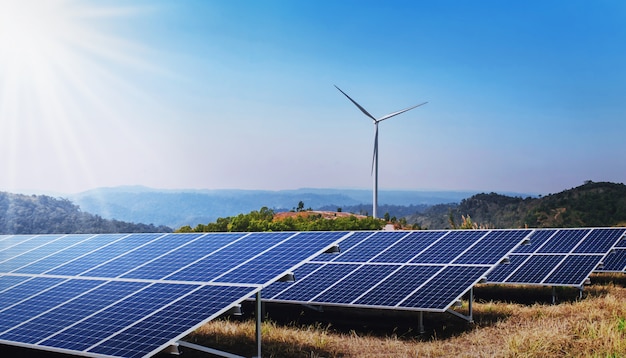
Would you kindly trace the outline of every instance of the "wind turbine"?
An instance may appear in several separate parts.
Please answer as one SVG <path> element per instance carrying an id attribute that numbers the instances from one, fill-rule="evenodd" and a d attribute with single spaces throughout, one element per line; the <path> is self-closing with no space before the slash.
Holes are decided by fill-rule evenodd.
<path id="1" fill-rule="evenodd" d="M 372 216 L 377 219 L 378 193 L 378 124 L 382 121 L 403 113 L 420 106 L 421 106 L 429 102 L 424 102 L 420 104 L 395 112 L 385 115 L 377 119 L 369 113 L 360 105 L 339 88 L 335 85 L 336 88 L 344 95 L 358 108 L 368 117 L 372 119 L 375 126 L 375 133 L 373 155 L 372 163 L 373 185 L 373 212 Z"/>

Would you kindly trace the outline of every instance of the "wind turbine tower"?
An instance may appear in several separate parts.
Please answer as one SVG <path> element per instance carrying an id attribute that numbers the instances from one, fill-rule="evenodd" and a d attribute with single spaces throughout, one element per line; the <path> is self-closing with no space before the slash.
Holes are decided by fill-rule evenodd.
<path id="1" fill-rule="evenodd" d="M 335 84 L 335 87 L 353 103 L 358 109 L 368 117 L 372 119 L 375 127 L 375 133 L 373 155 L 372 163 L 373 185 L 373 209 L 372 216 L 377 219 L 378 193 L 378 124 L 382 121 L 390 118 L 410 110 L 428 103 L 429 102 L 424 102 L 420 104 L 395 112 L 385 115 L 377 119 L 369 113 L 360 105 L 339 88 Z"/>

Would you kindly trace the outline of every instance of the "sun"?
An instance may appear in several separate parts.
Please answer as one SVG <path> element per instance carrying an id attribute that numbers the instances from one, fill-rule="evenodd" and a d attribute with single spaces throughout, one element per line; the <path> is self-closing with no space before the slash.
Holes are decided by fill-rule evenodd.
<path id="1" fill-rule="evenodd" d="M 114 110 L 123 92 L 133 85 L 120 74 L 132 67 L 148 68 L 148 64 L 135 55 L 140 47 L 131 43 L 121 35 L 112 33 L 110 23 L 121 19 L 130 20 L 142 10 L 135 7 L 113 7 L 104 2 L 93 2 L 73 0 L 0 0 L 0 170 L 3 174 L 0 184 L 0 189 L 23 186 L 25 179 L 45 175 L 49 176 L 53 187 L 55 180 L 67 187 L 72 180 L 85 181 L 86 176 L 96 176 L 92 169 L 97 167 L 94 162 L 106 160 L 108 153 L 104 140 L 108 134 L 128 132 L 120 114 Z M 74 170 L 77 166 L 84 168 L 79 174 Z M 88 148 L 93 157 L 85 156 Z"/>

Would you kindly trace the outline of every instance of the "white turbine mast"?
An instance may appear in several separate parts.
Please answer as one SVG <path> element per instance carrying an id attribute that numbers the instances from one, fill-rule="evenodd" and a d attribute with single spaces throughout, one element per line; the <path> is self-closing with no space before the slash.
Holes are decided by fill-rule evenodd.
<path id="1" fill-rule="evenodd" d="M 368 117 L 372 119 L 375 126 L 375 130 L 374 145 L 372 163 L 373 185 L 373 211 L 372 216 L 377 219 L 378 195 L 378 124 L 382 121 L 428 103 L 427 101 L 420 104 L 398 111 L 385 115 L 377 119 L 338 87 L 334 86 L 344 95 L 358 108 Z"/>

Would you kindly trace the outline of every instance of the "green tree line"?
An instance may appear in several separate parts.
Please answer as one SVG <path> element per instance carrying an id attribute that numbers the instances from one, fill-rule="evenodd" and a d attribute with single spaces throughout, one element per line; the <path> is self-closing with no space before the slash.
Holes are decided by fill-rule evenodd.
<path id="1" fill-rule="evenodd" d="M 175 231 L 180 232 L 249 232 L 272 231 L 337 231 L 360 230 L 379 230 L 383 228 L 386 223 L 384 220 L 371 217 L 359 218 L 353 215 L 346 216 L 342 216 L 330 219 L 324 217 L 320 214 L 302 215 L 275 220 L 275 211 L 263 206 L 260 210 L 229 217 L 219 218 L 214 222 L 206 224 L 200 224 L 193 228 L 189 226 L 184 226 Z"/>

